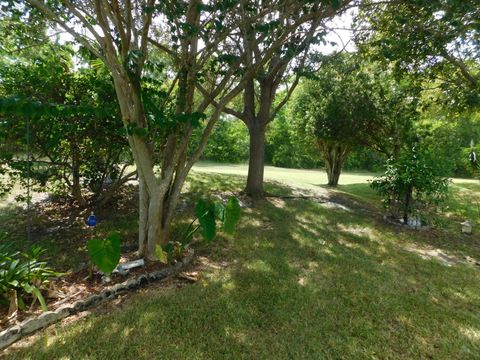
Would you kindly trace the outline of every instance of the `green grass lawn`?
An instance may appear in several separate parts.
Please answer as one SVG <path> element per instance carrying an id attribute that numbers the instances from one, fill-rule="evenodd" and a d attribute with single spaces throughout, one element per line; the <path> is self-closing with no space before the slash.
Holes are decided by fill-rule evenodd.
<path id="1" fill-rule="evenodd" d="M 280 182 L 292 186 L 318 190 L 318 186 L 327 183 L 327 177 L 325 171 L 321 170 L 290 169 L 271 166 L 265 166 L 265 179 L 267 180 Z M 238 175 L 247 176 L 248 165 L 244 164 L 222 164 L 203 161 L 198 163 L 194 166 L 194 170 L 198 172 L 217 173 L 232 175 Z M 346 172 L 341 175 L 340 181 L 341 185 L 364 183 L 373 178 L 374 174 L 363 172 Z"/>
<path id="2" fill-rule="evenodd" d="M 193 270 L 202 269 L 199 282 L 176 289 L 151 290 L 133 295 L 121 306 L 102 311 L 70 325 L 57 325 L 47 330 L 28 347 L 6 357 L 18 359 L 332 359 L 480 359 L 480 267 L 462 263 L 449 266 L 435 258 L 425 258 L 411 249 L 438 249 L 458 259 L 468 255 L 480 259 L 480 240 L 478 236 L 461 236 L 453 228 L 437 229 L 429 233 L 404 230 L 383 223 L 378 200 L 363 180 L 355 182 L 354 178 L 367 176 L 354 174 L 344 177 L 338 192 L 373 205 L 379 210 L 377 214 L 353 208 L 342 210 L 312 200 L 271 198 L 245 211 L 235 238 L 220 238 L 209 247 L 199 247 L 197 252 L 209 259 L 209 266 L 193 265 Z M 190 193 L 197 194 L 213 191 L 238 192 L 243 186 L 244 178 L 236 175 L 200 174 L 197 166 L 188 186 Z M 294 170 L 290 179 L 283 168 L 274 175 L 267 167 L 267 178 L 309 186 L 322 183 L 312 171 L 310 179 Z M 472 194 L 478 197 L 480 189 L 473 183 L 455 190 L 451 202 L 455 209 L 468 208 Z M 277 184 L 268 186 L 269 191 L 282 193 L 290 191 Z M 464 187 L 473 193 L 467 196 L 458 196 Z"/>

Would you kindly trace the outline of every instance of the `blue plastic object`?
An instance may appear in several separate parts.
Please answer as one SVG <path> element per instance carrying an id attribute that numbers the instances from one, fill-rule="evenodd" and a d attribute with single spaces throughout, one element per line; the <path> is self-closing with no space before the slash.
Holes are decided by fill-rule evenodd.
<path id="1" fill-rule="evenodd" d="M 86 222 L 87 225 L 91 227 L 95 227 L 97 224 L 97 220 L 96 216 L 92 212 L 89 216 Z"/>

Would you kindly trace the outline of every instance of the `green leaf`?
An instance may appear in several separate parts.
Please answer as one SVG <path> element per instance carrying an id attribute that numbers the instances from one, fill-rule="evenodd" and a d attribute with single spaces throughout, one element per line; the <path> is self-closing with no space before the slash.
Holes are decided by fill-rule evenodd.
<path id="1" fill-rule="evenodd" d="M 240 219 L 241 214 L 241 210 L 239 202 L 237 198 L 232 196 L 228 199 L 224 214 L 223 231 L 228 234 L 233 235 L 235 232 L 236 227 Z"/>
<path id="2" fill-rule="evenodd" d="M 27 293 L 31 293 L 32 294 L 39 300 L 40 304 L 41 307 L 43 311 L 47 311 L 48 309 L 45 300 L 43 296 L 38 288 L 29 284 L 25 283 L 24 285 L 23 283 L 23 288 Z"/>
<path id="3" fill-rule="evenodd" d="M 113 233 L 104 240 L 100 239 L 92 239 L 87 242 L 87 248 L 91 259 L 94 264 L 104 273 L 109 274 L 114 270 L 118 263 L 120 259 L 120 235 L 117 233 Z"/>
<path id="4" fill-rule="evenodd" d="M 220 220 L 222 222 L 224 221 L 225 213 L 225 207 L 223 204 L 219 203 L 215 203 L 214 206 L 216 219 Z"/>
<path id="5" fill-rule="evenodd" d="M 207 211 L 207 203 L 205 200 L 201 199 L 199 199 L 196 204 L 195 207 L 195 214 L 198 219 L 202 218 Z"/>
<path id="6" fill-rule="evenodd" d="M 163 249 L 168 254 L 173 253 L 174 249 L 173 243 L 170 242 L 166 244 Z"/>
<path id="7" fill-rule="evenodd" d="M 335 10 L 340 8 L 341 4 L 341 1 L 339 0 L 331 0 L 331 5 Z"/>
<path id="8" fill-rule="evenodd" d="M 156 245 L 156 248 L 155 253 L 157 258 L 160 262 L 164 264 L 168 264 L 168 254 L 162 249 L 161 245 Z"/>
<path id="9" fill-rule="evenodd" d="M 27 307 L 26 306 L 22 298 L 20 297 L 19 296 L 17 300 L 18 304 L 18 308 L 21 310 L 23 310 Z"/>
<path id="10" fill-rule="evenodd" d="M 209 242 L 213 240 L 216 234 L 216 228 L 215 207 L 213 203 L 208 203 L 202 199 L 198 199 L 195 209 L 195 213 L 198 218 L 200 224 L 202 228 L 202 235 L 207 242 Z"/>

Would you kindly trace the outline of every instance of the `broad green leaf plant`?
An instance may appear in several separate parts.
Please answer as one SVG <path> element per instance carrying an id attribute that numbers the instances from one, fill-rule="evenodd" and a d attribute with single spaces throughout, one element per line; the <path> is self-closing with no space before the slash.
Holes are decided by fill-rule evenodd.
<path id="1" fill-rule="evenodd" d="M 198 200 L 195 206 L 195 214 L 196 218 L 192 221 L 187 230 L 182 241 L 183 242 L 190 240 L 197 231 L 201 230 L 201 234 L 204 240 L 209 243 L 215 239 L 218 230 L 230 235 L 234 235 L 236 228 L 241 216 L 241 209 L 238 198 L 232 196 L 227 201 L 225 205 L 219 202 L 216 202 L 203 199 Z M 218 223 L 221 225 L 217 228 Z"/>
<path id="2" fill-rule="evenodd" d="M 120 247 L 121 241 L 119 233 L 114 233 L 109 235 L 106 239 L 92 239 L 87 242 L 87 246 L 88 252 L 93 264 L 95 264 L 104 274 L 109 274 L 115 269 L 119 262 L 121 254 L 120 253 Z"/>

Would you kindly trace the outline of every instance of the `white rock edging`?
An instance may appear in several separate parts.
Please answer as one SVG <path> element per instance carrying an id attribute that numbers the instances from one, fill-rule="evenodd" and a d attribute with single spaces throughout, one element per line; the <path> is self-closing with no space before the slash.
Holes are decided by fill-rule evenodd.
<path id="1" fill-rule="evenodd" d="M 193 249 L 188 249 L 187 254 L 183 259 L 175 264 L 164 269 L 152 272 L 147 274 L 143 274 L 112 286 L 101 291 L 100 293 L 91 295 L 84 300 L 79 300 L 72 304 L 66 304 L 61 306 L 54 311 L 48 311 L 44 312 L 38 316 L 29 318 L 17 325 L 15 325 L 0 332 L 0 350 L 4 349 L 20 339 L 24 336 L 29 335 L 39 330 L 57 322 L 71 315 L 94 307 L 102 302 L 113 299 L 116 295 L 130 291 L 146 285 L 152 282 L 161 280 L 180 272 L 192 261 L 194 254 Z"/>
<path id="2" fill-rule="evenodd" d="M 406 224 L 402 222 L 393 220 L 387 216 L 383 216 L 383 220 L 389 224 L 404 228 L 406 229 L 423 231 L 428 230 L 429 230 L 433 227 L 430 225 L 412 225 Z"/>

